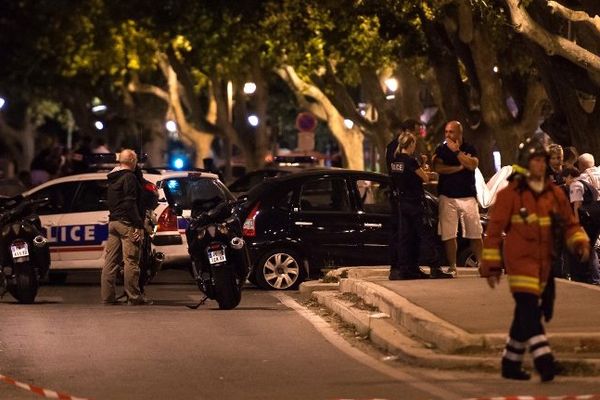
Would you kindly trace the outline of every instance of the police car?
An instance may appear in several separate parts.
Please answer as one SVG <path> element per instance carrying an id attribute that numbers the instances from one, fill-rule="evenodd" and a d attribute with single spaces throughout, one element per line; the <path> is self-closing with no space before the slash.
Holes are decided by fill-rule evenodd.
<path id="1" fill-rule="evenodd" d="M 104 262 L 104 253 L 108 235 L 108 211 L 106 198 L 108 181 L 106 171 L 62 177 L 49 181 L 23 193 L 24 197 L 49 198 L 50 202 L 38 208 L 37 212 L 44 228 L 50 245 L 52 271 L 63 271 L 101 268 Z M 154 211 L 157 219 L 157 231 L 152 240 L 155 250 L 163 252 L 165 256 L 165 263 L 189 263 L 185 234 L 190 214 L 192 196 L 200 192 L 210 192 L 224 200 L 232 200 L 233 196 L 214 174 L 202 172 L 156 170 L 144 173 L 145 179 L 156 189 L 159 195 L 159 203 Z M 182 216 L 177 215 L 176 208 L 181 208 Z"/>

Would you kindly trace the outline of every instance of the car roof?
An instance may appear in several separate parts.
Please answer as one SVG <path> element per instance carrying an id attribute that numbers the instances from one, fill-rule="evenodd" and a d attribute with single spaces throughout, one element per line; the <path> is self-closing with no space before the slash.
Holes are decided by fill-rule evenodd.
<path id="1" fill-rule="evenodd" d="M 273 183 L 281 183 L 294 180 L 308 178 L 318 176 L 357 176 L 370 177 L 389 178 L 389 176 L 381 173 L 368 171 L 363 171 L 340 168 L 318 167 L 313 167 L 315 168 L 303 169 L 293 174 L 282 175 L 278 177 L 272 178 L 264 182 Z"/>
<path id="2" fill-rule="evenodd" d="M 51 185 L 68 182 L 94 180 L 100 180 L 107 179 L 107 176 L 110 171 L 104 171 L 102 172 L 96 172 L 68 175 L 52 179 L 26 191 L 22 193 L 25 197 L 29 195 Z M 199 177 L 214 179 L 218 179 L 217 175 L 210 173 L 191 171 L 177 171 L 161 170 L 160 174 L 143 172 L 143 177 L 154 184 L 162 180 L 174 178 L 187 177 L 191 173 Z"/>
<path id="3" fill-rule="evenodd" d="M 263 197 L 265 193 L 271 193 L 272 191 L 287 190 L 287 185 L 293 185 L 311 178 L 318 177 L 351 177 L 367 179 L 371 179 L 376 178 L 385 180 L 389 180 L 389 176 L 384 174 L 374 172 L 345 169 L 341 168 L 321 167 L 301 170 L 302 171 L 270 178 L 258 184 L 248 191 L 248 199 L 252 200 L 258 198 Z"/>

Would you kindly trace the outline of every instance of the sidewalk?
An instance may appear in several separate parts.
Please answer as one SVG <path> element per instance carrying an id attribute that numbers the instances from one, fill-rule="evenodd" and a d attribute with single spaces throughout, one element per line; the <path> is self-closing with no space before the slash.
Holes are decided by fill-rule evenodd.
<path id="1" fill-rule="evenodd" d="M 391 281 L 387 279 L 389 268 L 356 267 L 339 269 L 330 273 L 339 277 L 339 283 L 304 282 L 299 291 L 313 296 L 318 302 L 337 314 L 346 322 L 352 324 L 361 334 L 368 335 L 374 343 L 409 362 L 418 365 L 451 368 L 473 368 L 497 370 L 499 366 L 500 356 L 513 315 L 514 304 L 505 279 L 492 291 L 474 269 L 461 268 L 457 279 L 431 280 Z M 600 375 L 600 287 L 561 280 L 557 280 L 557 298 L 553 320 L 545 325 L 552 348 L 561 362 L 571 374 Z"/>

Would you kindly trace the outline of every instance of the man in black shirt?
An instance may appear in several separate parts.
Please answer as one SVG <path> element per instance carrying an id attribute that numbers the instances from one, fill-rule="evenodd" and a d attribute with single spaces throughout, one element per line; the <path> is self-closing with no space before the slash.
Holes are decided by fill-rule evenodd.
<path id="1" fill-rule="evenodd" d="M 433 158 L 433 168 L 439 175 L 438 187 L 439 203 L 439 230 L 446 250 L 446 254 L 450 267 L 449 271 L 456 276 L 457 243 L 458 221 L 462 226 L 463 238 L 470 239 L 471 248 L 478 262 L 481 258 L 482 246 L 482 228 L 480 220 L 475 183 L 475 170 L 479 164 L 475 147 L 463 141 L 463 128 L 459 121 L 449 121 L 445 127 L 445 141 L 436 148 Z"/>
<path id="2" fill-rule="evenodd" d="M 107 203 L 109 211 L 109 235 L 106 246 L 105 263 L 102 270 L 101 279 L 101 296 L 104 304 L 116 304 L 115 292 L 116 274 L 122 261 L 124 265 L 124 288 L 130 305 L 139 305 L 152 304 L 145 300 L 140 290 L 139 283 L 140 270 L 139 266 L 140 256 L 140 246 L 144 227 L 142 218 L 139 211 L 139 207 L 141 186 L 134 172 L 137 164 L 137 155 L 133 150 L 125 149 L 119 155 L 119 166 L 115 167 L 108 175 Z"/>

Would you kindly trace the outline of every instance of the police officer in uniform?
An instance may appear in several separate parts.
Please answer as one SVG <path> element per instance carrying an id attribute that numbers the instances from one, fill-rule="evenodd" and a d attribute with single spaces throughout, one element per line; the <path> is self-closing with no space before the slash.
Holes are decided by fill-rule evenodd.
<path id="1" fill-rule="evenodd" d="M 398 232 L 397 241 L 391 245 L 395 255 L 392 259 L 389 280 L 401 280 L 431 278 L 452 278 L 451 274 L 444 273 L 440 267 L 441 258 L 438 251 L 430 251 L 420 254 L 419 248 L 437 249 L 432 226 L 425 225 L 424 204 L 425 199 L 423 185 L 429 181 L 429 177 L 413 156 L 417 143 L 415 134 L 404 132 L 399 135 L 397 148 L 389 166 L 395 200 L 394 205 L 396 209 L 394 215 L 397 219 Z M 422 272 L 419 267 L 420 261 L 431 267 L 431 275 Z M 423 256 L 430 256 L 426 260 Z"/>

